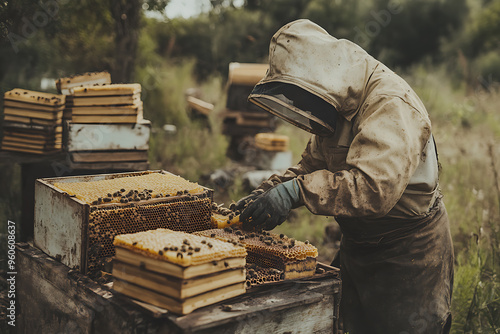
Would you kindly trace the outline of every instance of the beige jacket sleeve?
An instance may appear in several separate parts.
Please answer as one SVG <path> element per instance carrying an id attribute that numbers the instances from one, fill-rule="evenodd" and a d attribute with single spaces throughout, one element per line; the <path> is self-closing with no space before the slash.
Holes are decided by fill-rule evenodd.
<path id="1" fill-rule="evenodd" d="M 308 209 L 313 213 L 322 215 L 375 218 L 386 215 L 401 197 L 419 163 L 421 152 L 431 133 L 429 118 L 398 97 L 388 96 L 378 96 L 373 99 L 367 100 L 353 121 L 354 138 L 349 148 L 346 160 L 348 169 L 332 172 L 333 166 L 328 169 L 318 169 L 312 172 L 306 171 L 303 166 L 297 178 L 301 189 L 301 199 Z M 318 145 L 319 152 L 312 152 L 309 144 L 302 161 L 309 161 L 312 155 L 318 157 L 322 155 L 327 159 L 325 146 Z M 321 166 L 320 162 L 315 160 L 315 166 Z"/>
<path id="2" fill-rule="evenodd" d="M 302 154 L 302 158 L 300 162 L 296 165 L 287 169 L 283 175 L 272 175 L 268 180 L 263 182 L 257 189 L 266 190 L 280 183 L 290 180 L 299 176 L 311 173 L 315 171 L 327 168 L 327 165 L 320 152 L 315 146 L 316 143 L 314 139 L 316 137 L 312 137 L 309 141 L 304 152 Z"/>

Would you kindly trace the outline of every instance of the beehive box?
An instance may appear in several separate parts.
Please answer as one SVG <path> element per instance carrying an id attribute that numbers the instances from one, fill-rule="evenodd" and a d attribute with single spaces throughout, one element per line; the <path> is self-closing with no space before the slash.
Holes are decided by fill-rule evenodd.
<path id="1" fill-rule="evenodd" d="M 200 186 L 193 188 L 192 192 L 174 194 L 167 197 L 162 193 L 160 197 L 145 195 L 133 195 L 136 199 L 126 203 L 116 200 L 120 195 L 114 196 L 117 191 L 110 189 L 109 201 L 104 199 L 97 202 L 84 197 L 80 198 L 55 186 L 65 183 L 117 180 L 126 182 L 128 177 L 152 176 L 156 173 L 174 176 L 166 171 L 146 171 L 144 172 L 122 173 L 39 179 L 35 182 L 35 201 L 34 244 L 44 252 L 71 267 L 79 267 L 82 273 L 97 270 L 115 254 L 113 239 L 115 235 L 131 233 L 160 228 L 167 228 L 179 231 L 192 232 L 211 228 L 211 207 L 213 190 Z M 128 187 L 124 184 L 124 189 Z"/>
<path id="2" fill-rule="evenodd" d="M 127 150 L 137 150 L 141 151 L 149 149 L 149 141 L 151 129 L 151 122 L 147 120 L 143 120 L 136 124 L 81 124 L 73 122 L 65 122 L 65 135 L 64 140 L 66 148 L 68 152 L 94 151 Z"/>

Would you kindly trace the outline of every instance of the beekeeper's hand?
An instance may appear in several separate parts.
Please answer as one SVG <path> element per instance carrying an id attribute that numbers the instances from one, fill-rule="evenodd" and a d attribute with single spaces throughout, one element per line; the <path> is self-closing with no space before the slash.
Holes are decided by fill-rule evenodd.
<path id="1" fill-rule="evenodd" d="M 283 183 L 281 183 L 269 189 L 261 195 L 256 198 L 254 202 L 247 206 L 241 214 L 240 216 L 240 220 L 243 224 L 243 229 L 257 229 L 262 228 L 267 230 L 271 230 L 285 221 L 289 213 L 293 207 L 300 199 L 300 192 L 296 178 Z"/>
<path id="2" fill-rule="evenodd" d="M 264 193 L 264 190 L 260 189 L 255 189 L 247 196 L 240 199 L 236 204 L 234 211 L 238 210 L 238 211 L 242 212 L 248 202 L 249 205 L 251 202 L 249 201 L 254 201 L 256 198 Z"/>

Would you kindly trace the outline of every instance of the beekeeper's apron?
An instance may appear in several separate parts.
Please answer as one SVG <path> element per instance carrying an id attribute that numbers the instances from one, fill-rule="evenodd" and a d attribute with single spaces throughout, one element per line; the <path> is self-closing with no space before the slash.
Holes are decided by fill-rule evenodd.
<path id="1" fill-rule="evenodd" d="M 341 313 L 343 320 L 344 332 L 351 334 L 367 333 L 371 334 L 448 333 L 451 322 L 450 307 L 453 282 L 453 249 L 446 209 L 439 199 L 427 216 L 418 220 L 384 219 L 373 220 L 369 222 L 351 218 L 336 218 L 343 233 L 340 252 L 342 282 Z"/>

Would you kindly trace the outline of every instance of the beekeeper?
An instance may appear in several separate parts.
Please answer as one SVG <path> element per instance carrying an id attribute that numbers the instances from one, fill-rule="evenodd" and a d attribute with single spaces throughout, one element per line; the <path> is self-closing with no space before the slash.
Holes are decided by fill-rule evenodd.
<path id="1" fill-rule="evenodd" d="M 246 227 L 272 229 L 285 221 L 291 209 L 304 205 L 314 214 L 335 217 L 343 234 L 340 251 L 342 286 L 341 309 L 344 331 L 351 333 L 448 333 L 451 324 L 450 307 L 453 279 L 453 252 L 448 219 L 438 186 L 438 159 L 427 111 L 418 96 L 403 79 L 351 41 L 335 39 L 322 28 L 308 20 L 298 20 L 285 25 L 272 38 L 269 50 L 269 71 L 250 93 L 249 100 L 267 111 L 313 134 L 310 139 L 299 163 L 281 175 L 274 175 L 248 196 L 238 201 L 237 208 L 242 210 L 245 203 L 250 203 L 239 217 Z"/>

